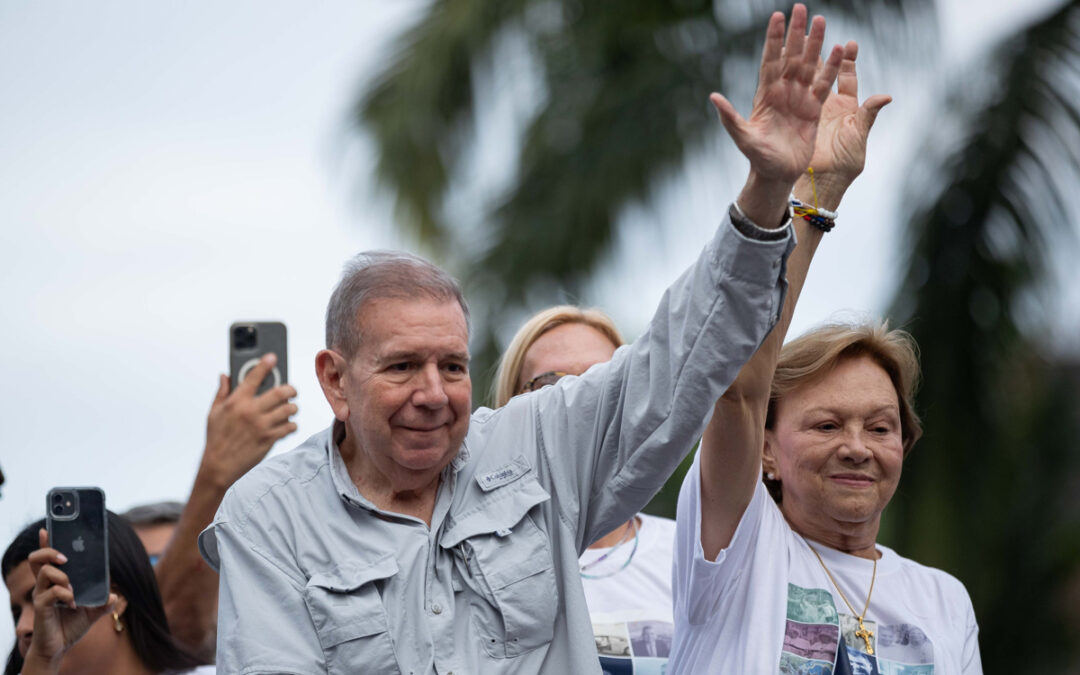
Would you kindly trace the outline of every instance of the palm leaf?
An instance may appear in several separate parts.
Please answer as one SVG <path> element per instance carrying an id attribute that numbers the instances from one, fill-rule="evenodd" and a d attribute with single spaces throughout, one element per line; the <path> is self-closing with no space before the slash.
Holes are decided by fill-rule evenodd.
<path id="1" fill-rule="evenodd" d="M 1075 142 L 1080 116 L 1080 98 L 1070 82 L 1080 61 L 1080 41 L 1073 27 L 1080 21 L 1080 2 L 1073 1 L 996 48 L 998 81 L 988 90 L 1000 94 L 993 100 L 961 111 L 969 131 L 929 180 L 944 187 L 930 192 L 930 202 L 915 211 L 906 229 L 911 251 L 892 315 L 907 323 L 920 345 L 924 372 L 921 399 L 927 435 L 905 465 L 905 477 L 888 513 L 884 536 L 917 560 L 955 572 L 969 587 L 982 627 L 983 662 L 1000 672 L 1045 672 L 1069 660 L 1064 622 L 1055 613 L 1053 597 L 1080 567 L 1076 562 L 1077 522 L 1058 521 L 1053 528 L 1036 526 L 1059 508 L 1063 497 L 1060 476 L 1080 468 L 1066 448 L 1080 439 L 1074 411 L 1061 404 L 1076 387 L 1060 378 L 1037 344 L 1046 328 L 1033 319 L 1048 314 L 1040 302 L 1051 274 L 1050 249 L 1078 236 L 1069 204 L 1080 170 L 1080 145 Z M 912 186 L 909 204 L 926 192 L 926 181 Z M 921 154 L 919 166 L 933 166 L 934 151 L 928 148 Z"/>

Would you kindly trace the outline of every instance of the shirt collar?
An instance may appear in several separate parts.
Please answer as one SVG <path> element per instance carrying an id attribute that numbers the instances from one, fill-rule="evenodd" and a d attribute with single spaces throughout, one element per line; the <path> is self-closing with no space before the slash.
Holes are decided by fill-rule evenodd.
<path id="1" fill-rule="evenodd" d="M 348 503 L 352 503 L 371 510 L 375 509 L 374 505 L 361 494 L 351 479 L 339 449 L 339 444 L 344 438 L 345 429 L 343 423 L 339 420 L 335 420 L 332 427 L 327 449 L 330 465 L 331 478 L 337 494 Z"/>

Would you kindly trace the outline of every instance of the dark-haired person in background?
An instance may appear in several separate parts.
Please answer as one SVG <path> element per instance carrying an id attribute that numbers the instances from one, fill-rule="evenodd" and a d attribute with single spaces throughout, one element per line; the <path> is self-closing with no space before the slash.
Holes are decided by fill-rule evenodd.
<path id="1" fill-rule="evenodd" d="M 45 520 L 34 522 L 19 533 L 4 553 L 0 569 L 9 592 L 17 643 L 6 666 L 5 675 L 36 675 L 45 673 L 67 675 L 147 675 L 169 672 L 214 673 L 214 667 L 197 668 L 201 661 L 177 645 L 170 634 L 154 573 L 145 550 L 134 531 L 120 516 L 108 512 L 109 569 L 112 592 L 108 605 L 94 608 L 70 608 L 74 598 L 60 553 L 46 546 Z"/>
<path id="2" fill-rule="evenodd" d="M 156 565 L 167 549 L 174 535 L 185 505 L 182 501 L 169 500 L 138 505 L 120 514 L 132 527 L 146 550 L 152 565 Z"/>

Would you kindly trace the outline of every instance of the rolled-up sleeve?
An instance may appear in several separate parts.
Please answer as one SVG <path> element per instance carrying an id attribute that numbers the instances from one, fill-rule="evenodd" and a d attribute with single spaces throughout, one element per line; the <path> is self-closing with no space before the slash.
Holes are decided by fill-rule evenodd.
<path id="1" fill-rule="evenodd" d="M 254 674 L 286 673 L 299 675 L 325 671 L 325 662 L 318 637 L 304 601 L 305 582 L 298 570 L 292 570 L 275 561 L 228 522 L 218 521 L 204 533 L 200 543 L 206 557 L 219 562 L 218 671 L 223 673 Z"/>
<path id="2" fill-rule="evenodd" d="M 774 240 L 755 240 L 737 231 L 728 215 L 697 261 L 665 293 L 647 331 L 632 344 L 619 349 L 611 360 L 536 397 L 539 442 L 564 516 L 577 524 L 579 550 L 627 519 L 648 502 L 699 438 L 712 408 L 778 320 L 786 291 L 786 260 L 794 246 L 794 236 L 789 225 L 784 236 Z"/>

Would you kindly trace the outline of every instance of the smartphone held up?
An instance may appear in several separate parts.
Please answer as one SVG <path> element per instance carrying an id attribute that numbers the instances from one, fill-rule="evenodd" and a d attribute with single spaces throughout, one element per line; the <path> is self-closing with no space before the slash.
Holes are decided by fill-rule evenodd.
<path id="1" fill-rule="evenodd" d="M 46 502 L 46 526 L 48 534 L 49 546 L 64 554 L 69 561 L 63 566 L 72 587 L 76 604 L 85 607 L 96 607 L 108 603 L 110 588 L 108 553 L 108 532 L 104 492 L 98 487 L 56 487 L 49 491 Z"/>
<path id="2" fill-rule="evenodd" d="M 229 353 L 231 389 L 235 390 L 237 386 L 258 363 L 263 356 L 273 352 L 277 358 L 275 366 L 259 385 L 256 395 L 287 382 L 287 338 L 285 325 L 280 322 L 236 322 L 231 325 L 229 331 L 230 338 Z"/>

